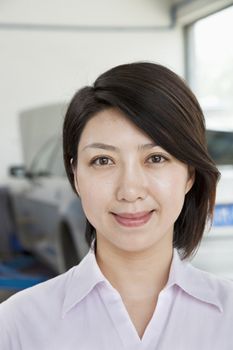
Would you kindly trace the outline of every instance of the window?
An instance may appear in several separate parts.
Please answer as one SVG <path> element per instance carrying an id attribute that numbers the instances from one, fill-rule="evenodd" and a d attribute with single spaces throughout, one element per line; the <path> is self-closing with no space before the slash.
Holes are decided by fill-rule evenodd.
<path id="1" fill-rule="evenodd" d="M 58 141 L 57 137 L 50 139 L 41 149 L 36 156 L 34 160 L 30 169 L 30 171 L 33 175 L 40 176 L 47 176 L 51 175 L 51 167 L 54 160 L 54 156 L 57 148 Z"/>
<path id="2" fill-rule="evenodd" d="M 62 141 L 59 137 L 56 149 L 56 153 L 54 154 L 54 158 L 52 164 L 51 163 L 51 168 L 50 170 L 52 175 L 60 177 L 65 177 L 65 170 L 64 166 L 63 155 Z"/>
<path id="3" fill-rule="evenodd" d="M 233 47 L 232 43 L 233 23 L 233 5 L 225 9 L 207 17 L 199 20 L 187 28 L 187 43 L 188 50 L 187 54 L 188 58 L 187 67 L 187 78 L 191 87 L 197 96 L 205 113 L 206 119 L 214 116 L 228 118 L 233 118 Z"/>

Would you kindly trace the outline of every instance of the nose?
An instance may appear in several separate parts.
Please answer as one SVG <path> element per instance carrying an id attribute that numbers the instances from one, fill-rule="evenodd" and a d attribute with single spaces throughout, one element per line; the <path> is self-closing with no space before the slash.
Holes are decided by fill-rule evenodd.
<path id="1" fill-rule="evenodd" d="M 117 191 L 116 196 L 118 201 L 121 201 L 134 202 L 138 200 L 142 200 L 146 198 L 147 194 L 147 189 L 148 189 L 146 176 L 143 170 L 140 166 L 128 166 L 124 167 L 119 175 L 119 178 L 117 186 Z"/>

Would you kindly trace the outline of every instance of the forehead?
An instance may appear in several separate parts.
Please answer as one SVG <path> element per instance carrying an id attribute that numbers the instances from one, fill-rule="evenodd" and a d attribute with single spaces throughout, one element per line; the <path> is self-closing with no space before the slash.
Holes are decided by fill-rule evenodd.
<path id="1" fill-rule="evenodd" d="M 113 108 L 109 108 L 99 112 L 89 120 L 84 128 L 81 136 L 79 145 L 94 142 L 107 142 L 111 144 L 119 144 L 126 143 L 134 141 L 138 144 L 138 142 L 153 142 L 151 138 L 131 121 L 125 116 L 123 112 L 117 109 Z"/>

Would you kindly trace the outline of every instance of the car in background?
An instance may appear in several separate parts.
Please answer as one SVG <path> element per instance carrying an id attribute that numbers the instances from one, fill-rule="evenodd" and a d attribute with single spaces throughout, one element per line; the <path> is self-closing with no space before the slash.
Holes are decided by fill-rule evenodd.
<path id="1" fill-rule="evenodd" d="M 65 174 L 62 157 L 62 148 L 61 139 L 55 136 L 46 143 L 36 156 L 28 170 L 23 167 L 11 167 L 10 172 L 12 176 L 9 185 L 15 219 L 17 224 L 20 241 L 24 248 L 38 255 L 56 271 L 60 273 L 78 263 L 87 252 L 88 248 L 85 238 L 85 224 L 86 220 L 79 199 L 72 191 Z M 207 136 L 209 152 L 217 163 L 222 176 L 218 185 L 214 221 L 210 232 L 206 232 L 198 252 L 191 262 L 195 266 L 220 275 L 233 279 L 233 123 L 222 123 L 220 128 L 219 121 L 213 121 L 207 123 Z"/>
<path id="2" fill-rule="evenodd" d="M 12 166 L 9 170 L 11 176 L 8 182 L 13 211 L 13 216 L 16 223 L 18 237 L 24 249 L 35 254 L 52 268 L 55 272 L 60 273 L 65 271 L 80 261 L 88 251 L 88 246 L 85 240 L 85 226 L 86 220 L 79 199 L 72 190 L 70 185 L 66 177 L 63 163 L 61 139 L 56 136 L 50 139 L 43 146 L 35 157 L 29 169 L 25 169 L 24 166 Z"/>

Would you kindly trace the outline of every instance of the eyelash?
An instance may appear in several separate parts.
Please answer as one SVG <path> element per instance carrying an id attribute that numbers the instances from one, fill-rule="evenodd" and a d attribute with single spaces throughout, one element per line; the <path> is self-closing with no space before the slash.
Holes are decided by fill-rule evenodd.
<path id="1" fill-rule="evenodd" d="M 102 160 L 100 159 L 104 160 L 102 159 L 111 160 L 113 163 L 112 159 L 107 156 L 100 156 L 98 157 L 97 157 L 93 159 L 90 161 L 90 165 L 95 165 L 100 167 L 103 166 L 107 166 L 110 164 L 101 164 L 103 165 L 97 164 L 97 161 Z"/>
<path id="2" fill-rule="evenodd" d="M 147 160 L 153 158 L 153 157 L 156 158 L 160 158 L 160 160 L 163 159 L 163 161 L 155 162 L 150 163 L 153 164 L 158 164 L 162 163 L 169 160 L 168 159 L 168 158 L 161 154 L 154 154 L 150 155 L 147 159 Z"/>
<path id="3" fill-rule="evenodd" d="M 104 159 L 108 161 L 110 160 L 113 164 L 113 161 L 110 157 L 106 156 L 100 156 L 95 158 L 90 161 L 90 165 L 92 165 L 100 167 L 111 166 L 112 164 L 97 164 L 97 161 L 103 160 Z M 159 154 L 151 154 L 147 159 L 147 161 L 152 158 L 160 158 L 160 161 L 156 162 L 149 162 L 149 164 L 160 164 L 166 161 L 168 161 L 168 158 L 163 155 Z M 162 158 L 162 162 L 161 160 Z"/>

